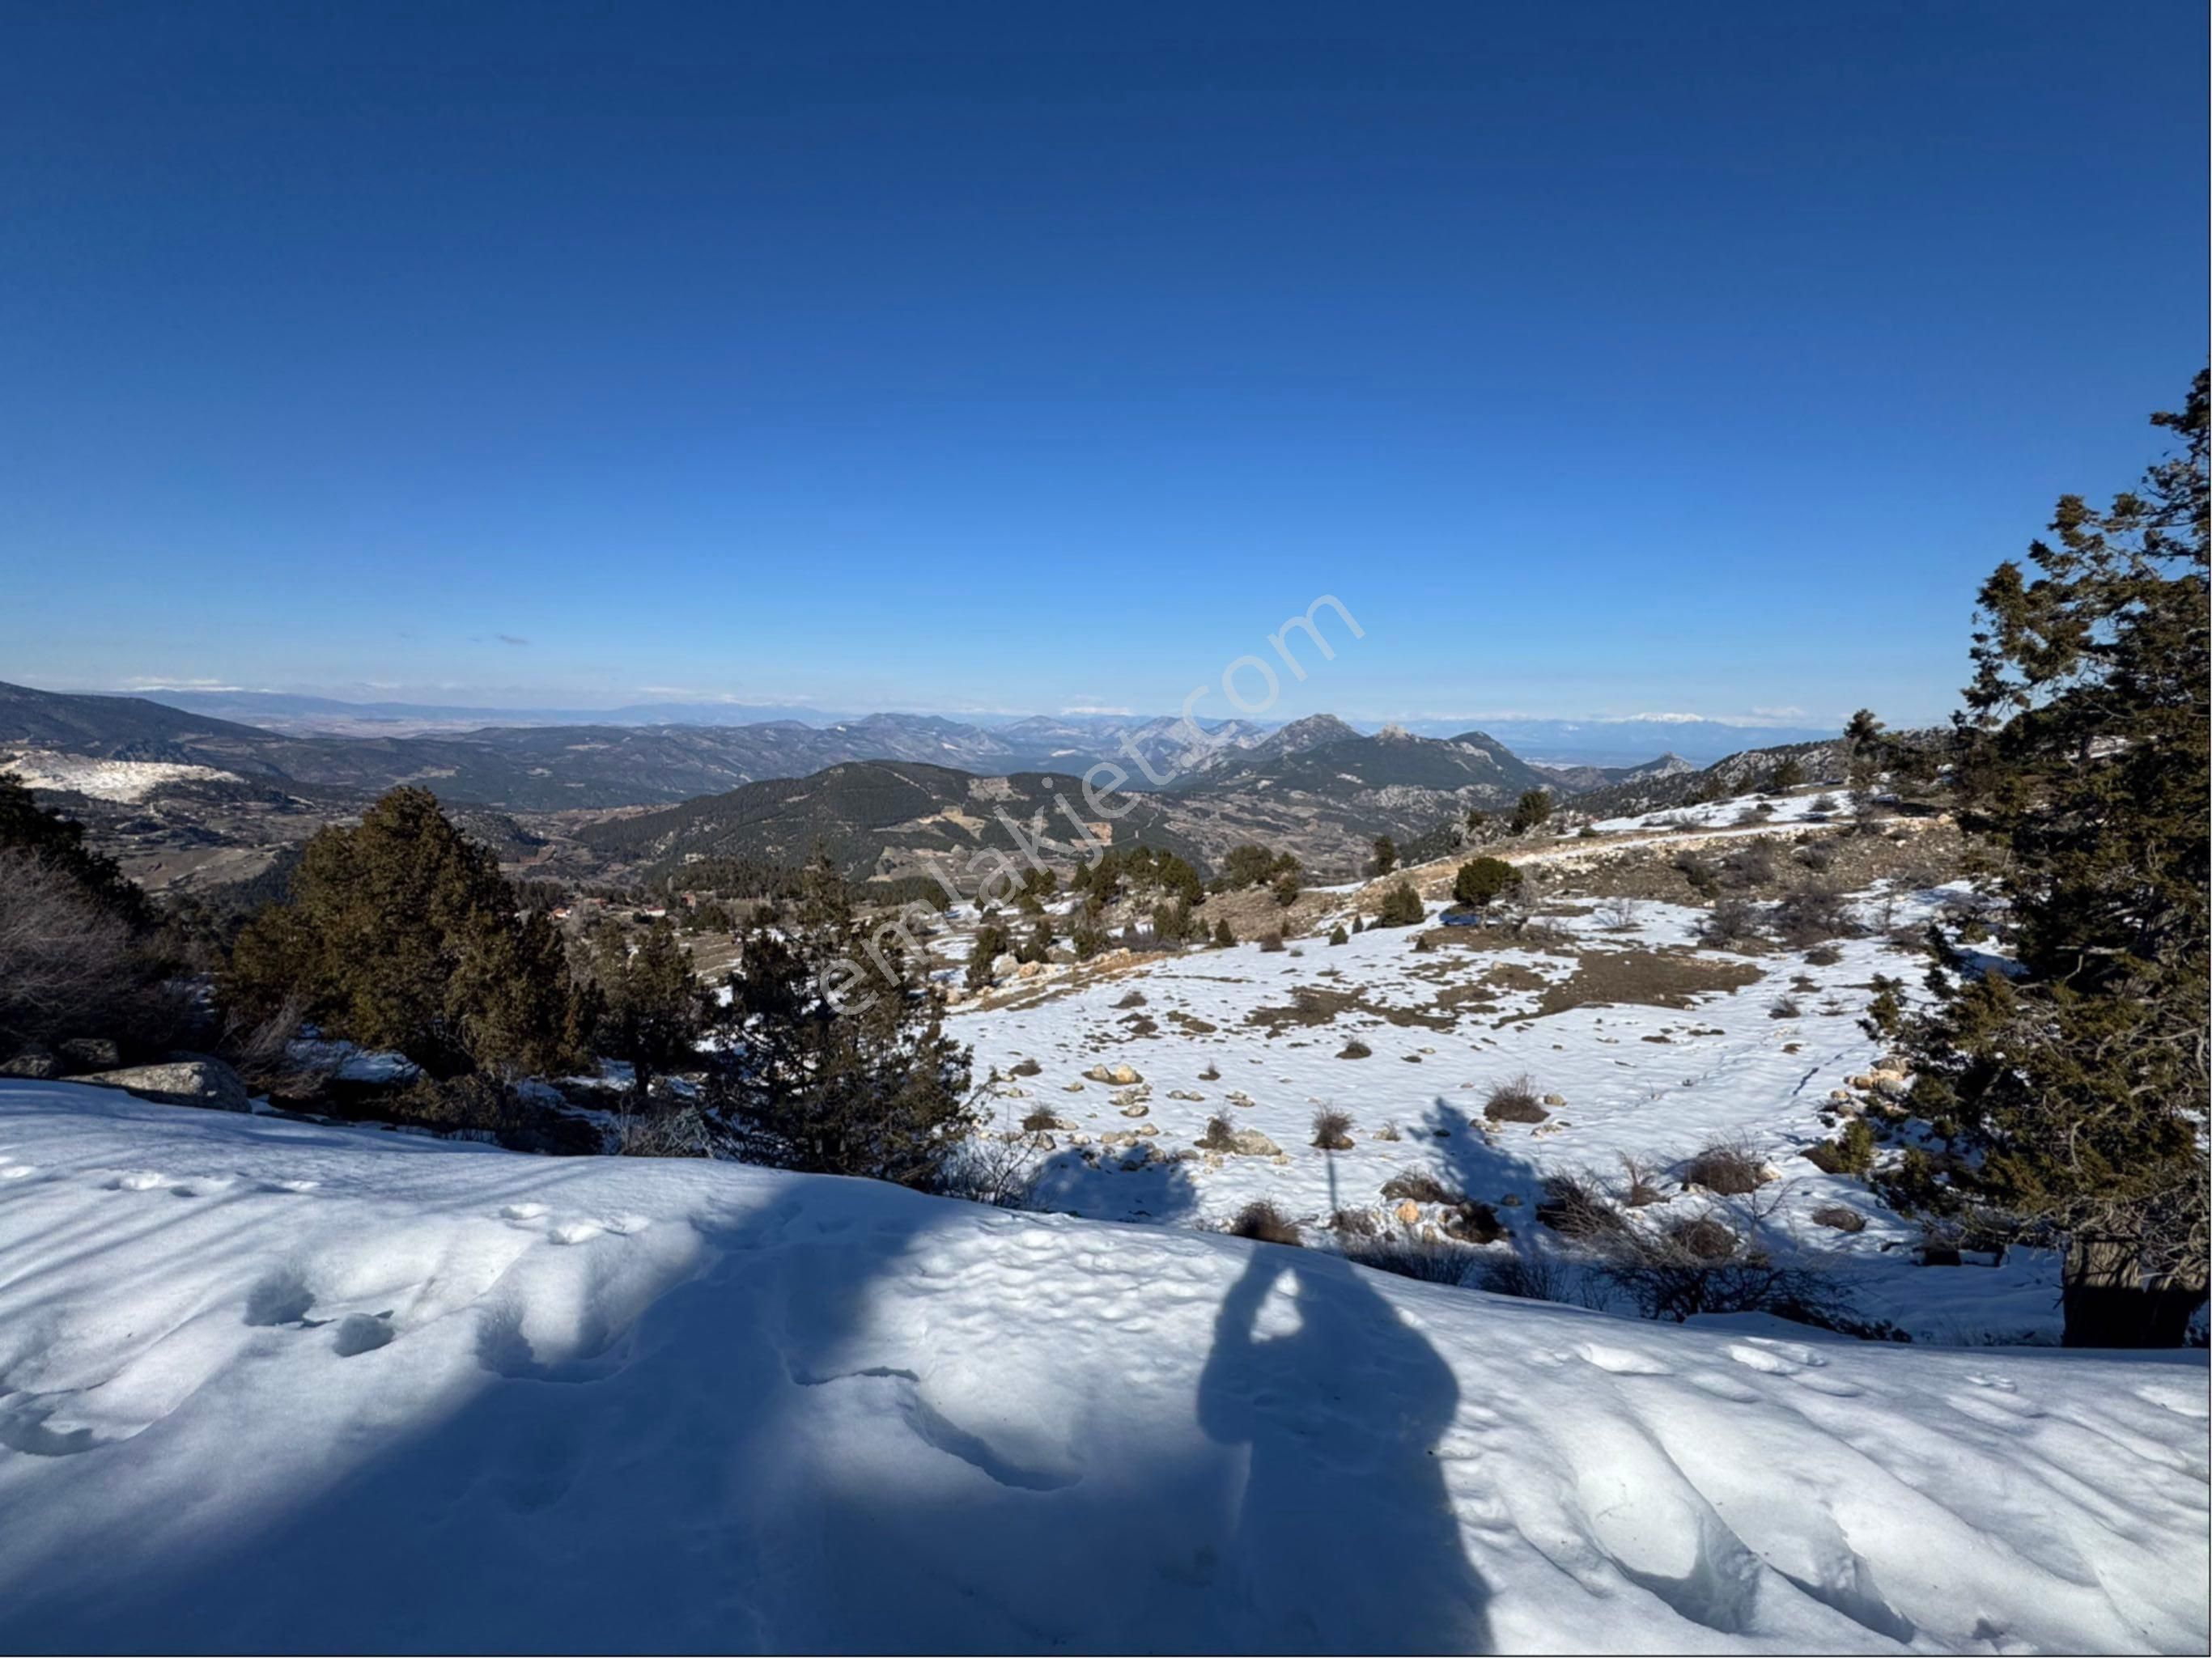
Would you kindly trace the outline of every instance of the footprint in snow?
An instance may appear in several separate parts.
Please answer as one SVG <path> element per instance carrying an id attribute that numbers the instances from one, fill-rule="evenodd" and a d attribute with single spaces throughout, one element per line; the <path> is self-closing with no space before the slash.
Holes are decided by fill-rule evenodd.
<path id="1" fill-rule="evenodd" d="M 119 1174 L 106 1182 L 106 1189 L 133 1192 L 151 1190 L 168 1184 L 167 1177 L 155 1171 L 137 1170 Z"/>
<path id="2" fill-rule="evenodd" d="M 1583 1344 L 1577 1351 L 1578 1356 L 1595 1368 L 1615 1375 L 1671 1375 L 1669 1367 L 1648 1356 L 1632 1350 L 1591 1342 Z"/>
<path id="3" fill-rule="evenodd" d="M 555 1244 L 570 1245 L 582 1242 L 599 1235 L 606 1229 L 598 1221 L 580 1219 L 556 1224 L 549 1230 L 548 1236 Z"/>
<path id="4" fill-rule="evenodd" d="M 315 1189 L 320 1182 L 307 1179 L 285 1179 L 265 1181 L 263 1185 L 264 1191 L 273 1193 L 303 1193 Z"/>
<path id="5" fill-rule="evenodd" d="M 499 1212 L 501 1218 L 515 1221 L 525 1221 L 542 1218 L 547 1212 L 547 1206 L 541 1203 L 526 1201 L 509 1204 L 502 1207 Z"/>
<path id="6" fill-rule="evenodd" d="M 392 1342 L 397 1333 L 391 1322 L 391 1313 L 387 1311 L 375 1315 L 356 1314 L 347 1316 L 338 1326 L 333 1341 L 333 1349 L 340 1357 L 349 1357 L 382 1348 Z"/>
<path id="7" fill-rule="evenodd" d="M 34 1167 L 28 1164 L 11 1162 L 0 1164 L 0 1180 L 12 1181 L 27 1178 L 35 1172 Z"/>

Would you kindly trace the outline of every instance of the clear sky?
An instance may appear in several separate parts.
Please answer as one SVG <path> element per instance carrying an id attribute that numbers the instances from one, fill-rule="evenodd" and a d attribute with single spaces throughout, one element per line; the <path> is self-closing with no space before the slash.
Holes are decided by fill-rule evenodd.
<path id="1" fill-rule="evenodd" d="M 1365 716 L 1795 710 L 1818 724 L 1865 702 L 1900 722 L 1950 706 L 1979 578 L 2044 525 L 2055 495 L 2130 482 L 2206 346 L 2205 12 L 2196 2 L 1369 5 L 227 5 L 0 4 L 0 679 L 75 689 L 194 681 L 366 697 L 574 705 L 691 695 L 948 710 L 1170 708 L 1321 593 L 1338 595 L 1366 633 L 1274 709 Z"/>

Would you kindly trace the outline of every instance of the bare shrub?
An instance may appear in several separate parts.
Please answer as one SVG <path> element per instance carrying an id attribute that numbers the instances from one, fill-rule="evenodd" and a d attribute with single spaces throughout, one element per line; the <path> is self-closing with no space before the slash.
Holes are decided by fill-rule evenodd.
<path id="1" fill-rule="evenodd" d="M 1655 1234 L 1629 1229 L 1605 1239 L 1595 1251 L 1596 1269 L 1601 1278 L 1624 1295 L 1642 1317 L 1681 1321 L 1702 1314 L 1763 1312 L 1828 1327 L 1850 1328 L 1846 1299 L 1827 1275 L 1811 1266 L 1784 1261 L 1756 1241 L 1759 1214 L 1741 1230 L 1712 1212 Z"/>
<path id="2" fill-rule="evenodd" d="M 1778 999 L 1770 1006 L 1769 1017 L 1775 1019 L 1794 1019 L 1802 1016 L 1802 1010 L 1801 1005 L 1794 999 L 1786 997 Z"/>
<path id="3" fill-rule="evenodd" d="M 139 983 L 139 970 L 126 922 L 93 902 L 70 874 L 23 851 L 0 850 L 0 1049 L 111 1029 L 122 1021 Z"/>
<path id="4" fill-rule="evenodd" d="M 1373 1051 L 1370 1047 L 1357 1037 L 1348 1038 L 1335 1057 L 1343 1060 L 1355 1060 L 1370 1057 Z"/>
<path id="5" fill-rule="evenodd" d="M 1265 952 L 1280 952 L 1285 949 L 1284 936 L 1279 930 L 1269 930 L 1260 940 L 1260 949 Z"/>
<path id="6" fill-rule="evenodd" d="M 1626 1225 L 1595 1183 L 1577 1175 L 1562 1174 L 1546 1178 L 1543 1187 L 1544 1194 L 1535 1211 L 1539 1223 L 1565 1236 L 1585 1240 L 1623 1230 Z"/>
<path id="7" fill-rule="evenodd" d="M 1809 1217 L 1813 1224 L 1855 1235 L 1863 1230 L 1867 1224 L 1863 1217 L 1855 1210 L 1841 1204 L 1829 1204 L 1815 1208 Z"/>
<path id="8" fill-rule="evenodd" d="M 1532 1079 L 1525 1073 L 1492 1087 L 1486 1101 L 1483 1114 L 1486 1121 L 1533 1123 L 1545 1121 L 1550 1114 L 1542 1103 Z"/>
<path id="9" fill-rule="evenodd" d="M 1303 1243 L 1298 1227 L 1273 1204 L 1264 1199 L 1256 1199 L 1245 1206 L 1224 1229 L 1232 1236 L 1298 1248 Z"/>
<path id="10" fill-rule="evenodd" d="M 1038 1108 L 1027 1114 L 1022 1121 L 1022 1127 L 1026 1133 L 1037 1133 L 1051 1132 L 1058 1127 L 1058 1119 L 1051 1111 L 1043 1108 Z"/>
<path id="11" fill-rule="evenodd" d="M 1037 1207 L 1038 1163 L 1030 1145 L 1021 1140 L 981 1134 L 969 1136 L 941 1166 L 933 1187 L 939 1194 L 1006 1209 L 1029 1210 Z"/>
<path id="12" fill-rule="evenodd" d="M 1371 1212 L 1364 1210 L 1338 1210 L 1333 1214 L 1330 1223 L 1331 1229 L 1344 1236 L 1357 1238 L 1372 1238 L 1379 1230 L 1378 1223 Z"/>
<path id="13" fill-rule="evenodd" d="M 1806 950 L 1803 957 L 1809 965 L 1822 966 L 1832 966 L 1842 960 L 1842 952 L 1832 945 L 1823 944 Z"/>
<path id="14" fill-rule="evenodd" d="M 1455 1285 L 1462 1284 L 1478 1257 L 1466 1246 L 1402 1236 L 1348 1240 L 1342 1248 L 1346 1259 L 1356 1264 L 1423 1282 Z"/>
<path id="15" fill-rule="evenodd" d="M 1010 1067 L 1010 1075 L 1019 1078 L 1030 1078 L 1041 1074 L 1042 1068 L 1039 1061 L 1033 1058 L 1024 1058 Z"/>
<path id="16" fill-rule="evenodd" d="M 1701 1260 L 1714 1261 L 1725 1260 L 1734 1255 L 1740 1242 L 1736 1234 L 1726 1224 L 1709 1212 L 1679 1219 L 1665 1229 L 1664 1237 L 1675 1248 Z"/>
<path id="17" fill-rule="evenodd" d="M 1779 868 L 1772 847 L 1764 837 L 1730 853 L 1724 860 L 1720 880 L 1724 887 L 1739 890 L 1772 885 L 1779 878 Z"/>
<path id="18" fill-rule="evenodd" d="M 1768 1179 L 1762 1162 L 1741 1141 L 1717 1141 L 1700 1151 L 1685 1164 L 1682 1175 L 1684 1185 L 1699 1187 L 1723 1196 L 1740 1196 L 1755 1192 Z"/>
<path id="19" fill-rule="evenodd" d="M 1826 872 L 1835 862 L 1835 852 L 1832 845 L 1825 841 L 1810 841 L 1800 844 L 1792 853 L 1794 861 L 1817 873 Z"/>
<path id="20" fill-rule="evenodd" d="M 1147 998 L 1140 989 L 1131 989 L 1115 1004 L 1115 1009 L 1128 1009 L 1142 1007 L 1147 1005 Z"/>
<path id="21" fill-rule="evenodd" d="M 717 1155 L 716 1134 L 706 1116 L 695 1107 L 688 1105 L 672 1111 L 625 1114 L 621 1120 L 614 1148 L 617 1155 L 634 1157 L 714 1158 Z"/>
<path id="22" fill-rule="evenodd" d="M 1488 1293 L 1522 1299 L 1559 1302 L 1567 1301 L 1571 1288 L 1571 1274 L 1559 1264 L 1548 1260 L 1517 1255 L 1485 1261 L 1475 1286 Z"/>
<path id="23" fill-rule="evenodd" d="M 1667 1196 L 1657 1183 L 1656 1172 L 1646 1161 L 1630 1153 L 1620 1153 L 1618 1158 L 1621 1171 L 1620 1185 L 1617 1193 L 1619 1201 L 1630 1208 L 1639 1208 L 1667 1201 Z"/>
<path id="24" fill-rule="evenodd" d="M 1202 1148 L 1220 1151 L 1233 1151 L 1237 1127 L 1226 1111 L 1216 1113 L 1209 1121 L 1205 1131 L 1197 1142 Z"/>
<path id="25" fill-rule="evenodd" d="M 1673 867 L 1684 877 L 1695 892 L 1703 896 L 1714 896 L 1720 890 L 1720 874 L 1710 859 L 1697 852 L 1686 849 L 1676 855 L 1673 861 Z"/>
<path id="26" fill-rule="evenodd" d="M 1350 1133 L 1353 1121 L 1348 1113 L 1334 1108 L 1323 1108 L 1316 1112 L 1313 1120 L 1314 1138 L 1311 1145 L 1321 1149 L 1336 1151 L 1351 1150 L 1353 1145 Z"/>
<path id="27" fill-rule="evenodd" d="M 1610 931 L 1632 930 L 1638 925 L 1641 908 L 1632 900 L 1624 896 L 1612 896 L 1601 901 L 1595 908 L 1595 917 Z"/>
<path id="28" fill-rule="evenodd" d="M 1858 930 L 1841 895 L 1827 889 L 1807 888 L 1788 895 L 1776 906 L 1770 921 L 1771 929 L 1790 949 L 1805 950 L 1827 943 L 1835 938 L 1851 936 Z"/>
<path id="29" fill-rule="evenodd" d="M 1707 945 L 1725 948 L 1736 946 L 1756 940 L 1759 932 L 1759 915 L 1756 906 L 1738 896 L 1725 896 L 1719 899 L 1700 924 L 1699 940 Z"/>
<path id="30" fill-rule="evenodd" d="M 1204 1081 L 1218 1081 L 1221 1074 L 1217 1063 L 1209 1060 L 1206 1069 L 1199 1073 L 1199 1079 Z"/>
<path id="31" fill-rule="evenodd" d="M 1377 1139 L 1392 1142 L 1401 1141 L 1402 1135 L 1398 1125 L 1394 1120 L 1386 1122 L 1375 1136 Z"/>

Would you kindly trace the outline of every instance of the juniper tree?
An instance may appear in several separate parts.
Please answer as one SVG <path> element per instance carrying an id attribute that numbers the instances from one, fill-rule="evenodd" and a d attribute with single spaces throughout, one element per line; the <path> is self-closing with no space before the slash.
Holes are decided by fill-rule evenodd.
<path id="1" fill-rule="evenodd" d="M 692 1057 L 707 1007 L 689 957 L 665 921 L 657 921 L 643 932 L 634 946 L 622 927 L 607 923 L 594 930 L 581 954 L 584 978 L 591 997 L 594 1046 L 601 1052 L 629 1062 L 633 1069 L 633 1091 L 641 1098 L 648 1096 L 652 1075 L 673 1068 Z"/>
<path id="2" fill-rule="evenodd" d="M 583 1059 L 583 1018 L 558 935 L 543 910 L 524 908 L 491 853 L 465 838 L 425 789 L 401 786 L 383 795 L 354 827 L 327 826 L 308 841 L 290 884 L 290 900 L 265 905 L 240 932 L 218 988 L 225 1003 L 251 1017 L 264 1017 L 297 996 L 307 1017 L 332 1035 L 400 1053 L 436 1078 L 471 1070 L 543 1074 Z"/>
<path id="3" fill-rule="evenodd" d="M 1377 877 L 1387 877 L 1396 869 L 1398 862 L 1398 850 L 1393 838 L 1386 835 L 1376 838 L 1373 844 L 1373 873 Z"/>
<path id="4" fill-rule="evenodd" d="M 969 1102 L 970 1052 L 944 1035 L 941 999 L 907 958 L 896 929 L 866 929 L 835 865 L 825 859 L 809 867 L 796 904 L 785 914 L 758 919 L 746 934 L 724 1023 L 733 1041 L 708 1082 L 706 1108 L 718 1134 L 746 1161 L 802 1170 L 861 1176 L 924 1188 L 936 1185 L 979 1118 Z"/>
<path id="5" fill-rule="evenodd" d="M 2141 487 L 2099 510 L 2075 495 L 2059 500 L 2049 541 L 2031 544 L 2032 575 L 2009 560 L 1981 588 L 1972 681 L 1951 744 L 1961 825 L 1997 855 L 1984 881 L 2007 901 L 1996 924 L 2018 975 L 1981 970 L 1957 930 L 1937 929 L 1931 1004 L 1917 1013 L 1886 996 L 1869 1017 L 1912 1061 L 1916 1111 L 1956 1125 L 1979 1162 L 1944 1176 L 1945 1193 L 1987 1231 L 2063 1248 L 2065 1341 L 2075 1345 L 2172 1345 L 2206 1297 L 2207 944 L 2208 706 L 2206 375 L 2199 372 L 2184 410 L 2153 416 L 2181 446 L 2151 466 Z"/>

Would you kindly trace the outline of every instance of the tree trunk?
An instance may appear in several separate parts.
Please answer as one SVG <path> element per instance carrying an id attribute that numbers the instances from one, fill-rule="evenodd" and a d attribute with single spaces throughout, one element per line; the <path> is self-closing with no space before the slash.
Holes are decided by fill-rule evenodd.
<path id="1" fill-rule="evenodd" d="M 2068 1244 L 2062 1283 L 2063 1345 L 2069 1347 L 2120 1349 L 2178 1347 L 2184 1345 L 2191 1320 L 2208 1297 L 2203 1271 L 2146 1282 L 2135 1239 L 2077 1236 Z"/>

